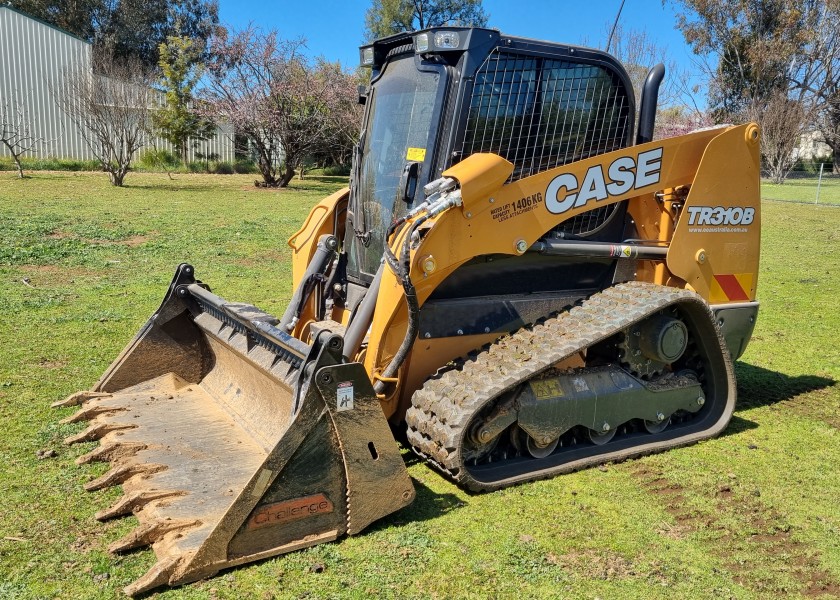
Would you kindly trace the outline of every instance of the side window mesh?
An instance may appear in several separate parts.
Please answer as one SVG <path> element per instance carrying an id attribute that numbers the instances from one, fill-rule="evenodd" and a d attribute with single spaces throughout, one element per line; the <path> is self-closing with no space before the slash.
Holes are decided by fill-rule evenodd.
<path id="1" fill-rule="evenodd" d="M 469 110 L 462 152 L 464 156 L 479 152 L 492 152 L 500 155 L 516 165 L 511 180 L 519 179 L 564 164 L 621 148 L 626 144 L 631 112 L 626 90 L 617 76 L 601 66 L 519 55 L 496 50 L 487 59 L 477 73 Z"/>

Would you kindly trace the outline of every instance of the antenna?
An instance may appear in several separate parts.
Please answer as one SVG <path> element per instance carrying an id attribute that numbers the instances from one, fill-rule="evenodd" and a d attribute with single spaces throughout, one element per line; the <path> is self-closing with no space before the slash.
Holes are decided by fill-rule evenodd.
<path id="1" fill-rule="evenodd" d="M 605 52 L 610 52 L 611 43 L 613 36 L 621 15 L 625 1 L 626 0 L 622 0 L 622 1 L 617 14 L 612 28 L 609 37 Z"/>

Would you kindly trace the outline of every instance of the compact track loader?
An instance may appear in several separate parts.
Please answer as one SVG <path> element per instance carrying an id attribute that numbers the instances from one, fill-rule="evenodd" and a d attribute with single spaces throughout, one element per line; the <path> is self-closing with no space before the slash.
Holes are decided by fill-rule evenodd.
<path id="1" fill-rule="evenodd" d="M 159 561 L 127 593 L 197 580 L 233 566 L 357 533 L 374 521 L 410 504 L 414 495 L 393 431 L 438 470 L 471 491 L 489 490 L 687 444 L 721 433 L 733 412 L 736 390 L 732 364 L 750 340 L 757 312 L 756 291 L 759 255 L 759 133 L 756 125 L 728 126 L 652 141 L 661 66 L 653 68 L 644 86 L 636 129 L 634 94 L 625 71 L 615 59 L 600 51 L 512 37 L 487 29 L 441 28 L 387 37 L 361 49 L 362 63 L 372 68 L 371 85 L 360 93 L 365 113 L 349 188 L 320 201 L 292 239 L 295 293 L 286 312 L 279 318 L 213 294 L 188 264 L 179 265 L 162 305 L 91 390 L 74 394 L 60 405 L 82 405 L 70 421 L 89 420 L 90 426 L 68 442 L 101 441 L 78 462 L 110 461 L 113 468 L 86 488 L 122 485 L 125 495 L 97 518 L 135 514 L 138 529 L 110 547 L 116 552 L 151 544 Z"/>

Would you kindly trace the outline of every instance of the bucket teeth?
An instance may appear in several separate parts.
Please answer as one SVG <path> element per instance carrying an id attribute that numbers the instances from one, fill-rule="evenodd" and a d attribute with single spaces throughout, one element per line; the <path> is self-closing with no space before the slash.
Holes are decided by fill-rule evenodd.
<path id="1" fill-rule="evenodd" d="M 83 391 L 75 392 L 63 400 L 54 402 L 50 406 L 54 408 L 76 406 L 80 405 L 87 400 L 108 396 L 112 394 L 85 390 Z"/>
<path id="2" fill-rule="evenodd" d="M 96 513 L 95 518 L 101 521 L 130 514 L 140 509 L 149 503 L 153 501 L 183 496 L 185 492 L 177 491 L 139 491 L 122 496 L 115 504 L 108 508 Z"/>
<path id="3" fill-rule="evenodd" d="M 121 484 L 131 477 L 141 474 L 152 474 L 164 470 L 167 466 L 158 464 L 134 463 L 111 468 L 110 470 L 101 476 L 89 482 L 84 486 L 87 491 L 94 491 Z"/>
<path id="4" fill-rule="evenodd" d="M 90 420 L 100 414 L 110 412 L 117 412 L 124 411 L 125 408 L 111 407 L 101 404 L 91 404 L 84 407 L 72 415 L 65 418 L 59 422 L 63 424 L 74 423 L 86 420 Z"/>
<path id="5" fill-rule="evenodd" d="M 85 454 L 77 458 L 75 462 L 79 465 L 88 464 L 94 462 L 112 462 L 125 459 L 135 455 L 140 451 L 146 449 L 148 445 L 137 442 L 130 442 L 108 443 L 103 441 L 100 446 Z"/>
<path id="6" fill-rule="evenodd" d="M 64 443 L 70 445 L 81 442 L 91 441 L 99 439 L 111 432 L 115 431 L 135 428 L 135 426 L 127 424 L 100 422 L 94 422 L 85 430 L 75 435 L 65 438 Z"/>
<path id="7" fill-rule="evenodd" d="M 108 546 L 108 551 L 112 553 L 117 553 L 124 552 L 141 547 L 153 544 L 169 533 L 194 527 L 200 525 L 200 521 L 178 520 L 173 520 L 168 520 L 143 523 L 124 537 L 114 542 Z"/>
<path id="8" fill-rule="evenodd" d="M 134 597 L 154 588 L 168 584 L 176 570 L 185 557 L 181 556 L 175 557 L 168 557 L 157 562 L 153 566 L 147 573 L 123 589 L 127 595 Z"/>

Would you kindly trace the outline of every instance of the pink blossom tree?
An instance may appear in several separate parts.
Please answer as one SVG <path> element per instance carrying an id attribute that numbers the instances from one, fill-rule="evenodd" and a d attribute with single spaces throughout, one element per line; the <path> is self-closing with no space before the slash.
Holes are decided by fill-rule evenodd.
<path id="1" fill-rule="evenodd" d="M 208 85 L 204 92 L 205 108 L 211 116 L 229 121 L 239 133 L 245 136 L 257 158 L 257 164 L 263 179 L 258 185 L 270 187 L 286 187 L 308 154 L 323 146 L 326 137 L 336 132 L 334 121 L 344 109 L 350 92 L 356 93 L 353 78 L 331 63 L 321 60 L 312 62 L 303 54 L 304 40 L 283 40 L 276 31 L 265 32 L 251 27 L 243 31 L 231 33 L 222 29 L 212 40 L 210 50 L 213 59 L 208 66 Z"/>

